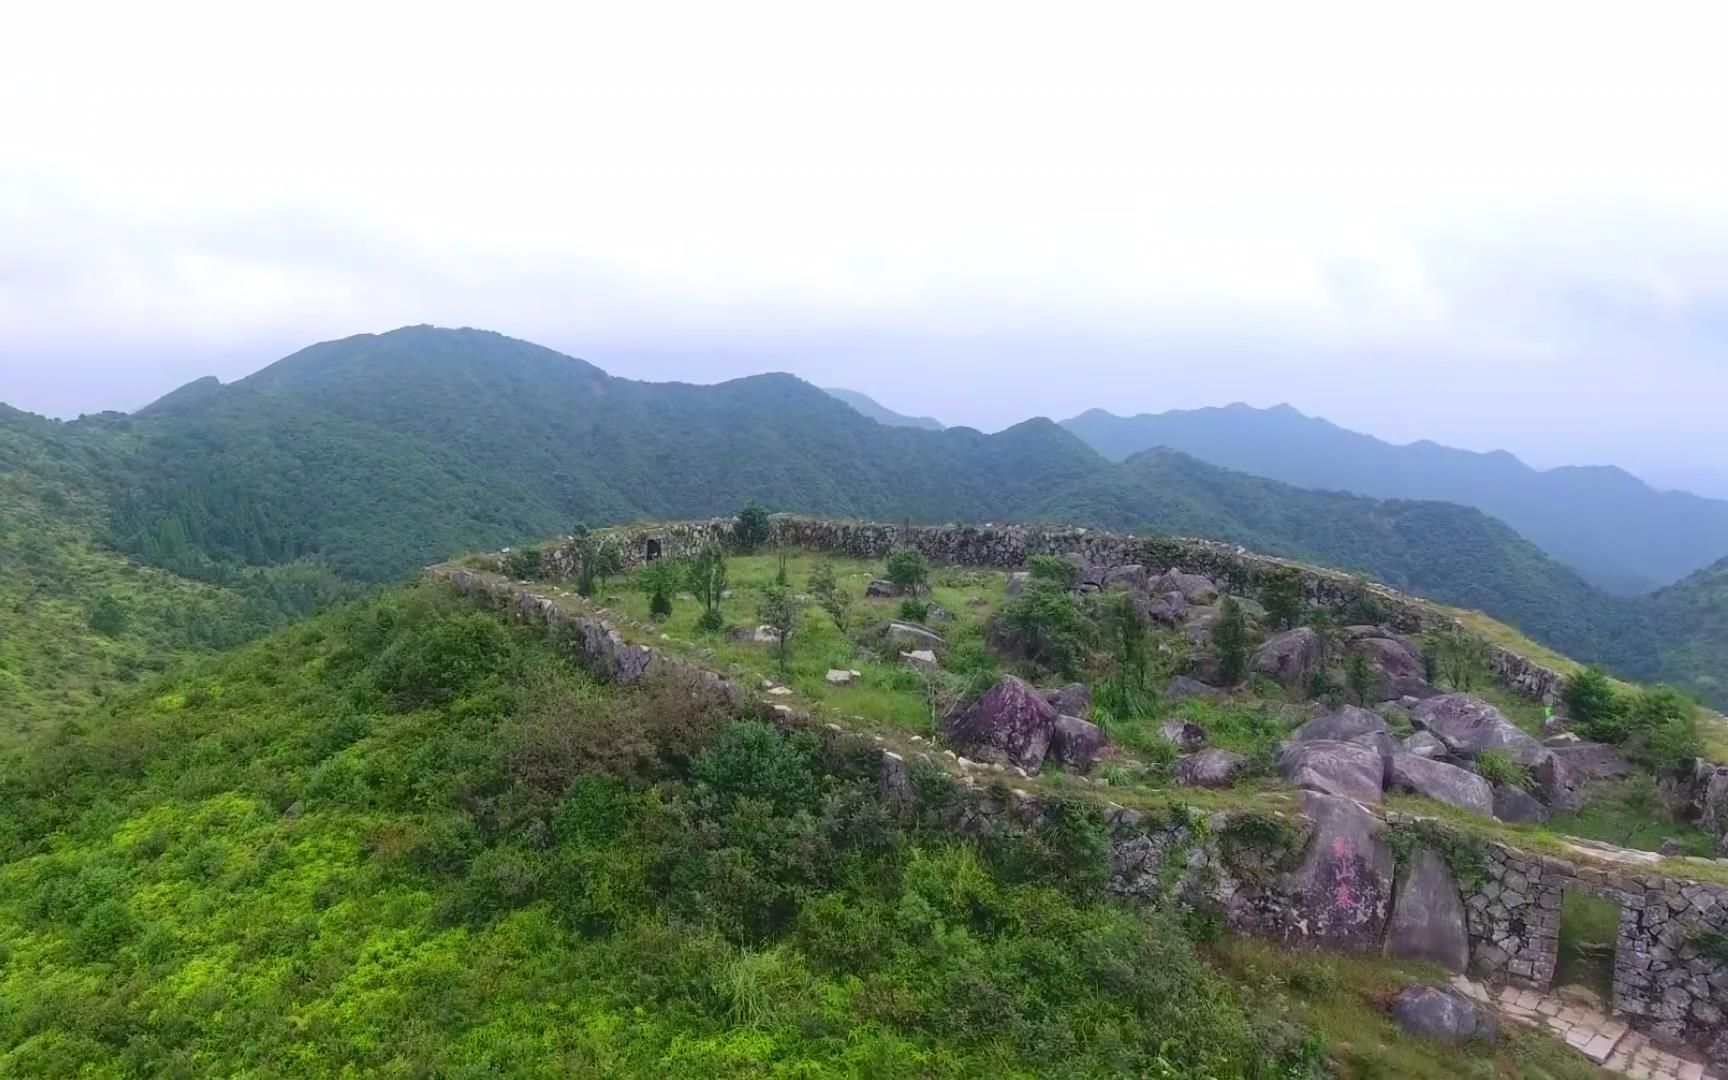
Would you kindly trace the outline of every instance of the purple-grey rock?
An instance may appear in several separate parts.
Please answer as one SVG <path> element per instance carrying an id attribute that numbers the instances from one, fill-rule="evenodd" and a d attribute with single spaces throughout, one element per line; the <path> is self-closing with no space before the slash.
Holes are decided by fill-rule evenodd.
<path id="1" fill-rule="evenodd" d="M 1388 786 L 1422 795 L 1471 812 L 1489 815 L 1493 813 L 1493 792 L 1490 784 L 1479 775 L 1443 762 L 1400 752 L 1394 755 L 1387 769 Z"/>
<path id="2" fill-rule="evenodd" d="M 1056 689 L 1044 691 L 1042 696 L 1061 714 L 1082 718 L 1091 709 L 1092 697 L 1085 683 L 1073 682 Z"/>
<path id="3" fill-rule="evenodd" d="M 877 579 L 869 582 L 866 589 L 866 596 L 872 598 L 891 598 L 899 595 L 899 588 L 892 582 L 885 580 Z"/>
<path id="4" fill-rule="evenodd" d="M 1320 667 L 1322 655 L 1322 647 L 1318 634 L 1310 627 L 1299 627 L 1278 633 L 1266 641 L 1253 655 L 1249 665 L 1252 672 L 1270 676 L 1289 690 L 1305 690 Z"/>
<path id="5" fill-rule="evenodd" d="M 1038 771 L 1048 748 L 1058 715 L 1054 708 L 1028 683 L 1014 675 L 1005 675 L 975 703 L 946 717 L 941 726 L 941 733 L 962 756 L 982 761 L 1004 760 L 1032 772 Z"/>
<path id="6" fill-rule="evenodd" d="M 1174 781 L 1177 785 L 1208 788 L 1222 788 L 1232 785 L 1248 764 L 1248 759 L 1243 755 L 1213 748 L 1200 751 L 1178 759 L 1173 766 Z"/>
<path id="7" fill-rule="evenodd" d="M 1432 962 L 1455 972 L 1465 972 L 1469 961 L 1469 941 L 1465 909 L 1458 886 L 1445 862 L 1428 846 L 1420 846 L 1412 855 L 1403 881 L 1399 884 L 1393 903 L 1386 934 L 1385 951 L 1388 956 Z"/>
<path id="8" fill-rule="evenodd" d="M 1083 773 L 1090 770 L 1100 753 L 1109 743 L 1102 729 L 1087 721 L 1071 715 L 1059 715 L 1053 727 L 1047 755 L 1072 770 Z"/>
<path id="9" fill-rule="evenodd" d="M 1418 731 L 1406 738 L 1402 744 L 1403 752 L 1426 758 L 1442 758 L 1449 755 L 1449 750 L 1439 738 L 1426 731 Z"/>
<path id="10" fill-rule="evenodd" d="M 1385 767 L 1380 754 L 1373 748 L 1353 743 L 1329 740 L 1284 743 L 1278 756 L 1281 775 L 1294 786 L 1372 804 L 1380 802 Z"/>
<path id="11" fill-rule="evenodd" d="M 1160 728 L 1160 734 L 1180 751 L 1185 753 L 1195 751 L 1204 746 L 1208 734 L 1204 727 L 1196 723 L 1179 718 L 1173 718 L 1164 722 Z"/>
<path id="12" fill-rule="evenodd" d="M 1417 728 L 1430 731 L 1445 744 L 1452 753 L 1472 757 L 1486 750 L 1503 750 L 1525 767 L 1534 767 L 1550 754 L 1535 739 L 1518 728 L 1495 707 L 1469 694 L 1450 693 L 1419 702 L 1411 711 L 1411 721 Z"/>
<path id="13" fill-rule="evenodd" d="M 1204 576 L 1186 573 L 1173 569 L 1168 571 L 1152 583 L 1151 591 L 1161 595 L 1168 592 L 1179 592 L 1188 603 L 1198 605 L 1210 605 L 1218 599 L 1218 591 L 1215 584 Z"/>
<path id="14" fill-rule="evenodd" d="M 1284 928 L 1285 936 L 1317 945 L 1362 949 L 1376 948 L 1380 942 L 1392 893 L 1394 858 L 1384 838 L 1385 824 L 1351 799 L 1304 790 L 1299 797 L 1302 813 L 1315 823 L 1315 831 L 1301 864 L 1280 882 L 1280 891 L 1291 897 L 1293 910 Z"/>
<path id="15" fill-rule="evenodd" d="M 1544 823 L 1549 817 L 1548 809 L 1534 797 L 1522 789 L 1510 784 L 1499 784 L 1494 786 L 1493 801 L 1493 813 L 1498 820 L 1511 823 Z"/>
<path id="16" fill-rule="evenodd" d="M 1408 1032 L 1453 1044 L 1474 1040 L 1490 1042 L 1498 1036 L 1498 1020 L 1492 1008 L 1481 1005 L 1455 989 L 1417 985 L 1405 988 L 1393 1001 L 1392 1012 L 1395 1020 Z"/>
<path id="17" fill-rule="evenodd" d="M 1182 675 L 1174 675 L 1160 693 L 1166 701 L 1178 701 L 1190 699 L 1215 700 L 1224 697 L 1226 693 L 1218 688 L 1196 679 Z"/>
<path id="18" fill-rule="evenodd" d="M 1347 741 L 1361 735 L 1377 732 L 1388 732 L 1388 726 L 1384 719 L 1371 711 L 1350 705 L 1345 705 L 1336 709 L 1320 713 L 1297 729 L 1291 738 L 1299 742 L 1320 739 Z"/>

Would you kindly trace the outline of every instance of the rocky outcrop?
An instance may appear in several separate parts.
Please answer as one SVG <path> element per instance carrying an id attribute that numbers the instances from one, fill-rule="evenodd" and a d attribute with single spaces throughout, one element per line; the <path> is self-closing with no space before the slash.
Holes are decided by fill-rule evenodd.
<path id="1" fill-rule="evenodd" d="M 1292 913 L 1310 943 L 1354 949 L 1368 949 L 1378 947 L 1392 894 L 1394 859 L 1385 839 L 1385 824 L 1352 800 L 1305 790 L 1298 795 L 1302 812 L 1314 822 L 1314 835 L 1303 861 L 1279 886 L 1292 898 Z"/>
<path id="2" fill-rule="evenodd" d="M 1419 731 L 1406 738 L 1401 745 L 1403 752 L 1425 758 L 1441 758 L 1449 755 L 1449 750 L 1439 738 L 1426 731 Z"/>
<path id="3" fill-rule="evenodd" d="M 1091 710 L 1092 700 L 1090 691 L 1086 684 L 1074 681 L 1056 689 L 1044 691 L 1042 696 L 1061 714 L 1076 717 L 1083 717 Z"/>
<path id="4" fill-rule="evenodd" d="M 1038 772 L 1048 748 L 1058 715 L 1054 708 L 1032 686 L 1016 676 L 1006 675 L 971 706 L 950 714 L 941 724 L 941 734 L 962 756 L 981 761 L 1002 761 L 1016 765 L 1030 772 Z"/>
<path id="5" fill-rule="evenodd" d="M 1389 731 L 1386 721 L 1375 713 L 1355 706 L 1345 705 L 1335 709 L 1320 713 L 1297 729 L 1292 738 L 1299 742 L 1321 739 L 1348 741 L 1360 736 L 1372 733 L 1385 733 Z"/>
<path id="6" fill-rule="evenodd" d="M 1102 729 L 1092 723 L 1071 715 L 1059 715 L 1054 723 L 1048 749 L 1048 758 L 1082 774 L 1089 771 L 1109 742 Z"/>
<path id="7" fill-rule="evenodd" d="M 1186 753 L 1196 751 L 1205 745 L 1207 733 L 1204 727 L 1196 723 L 1179 718 L 1174 718 L 1163 723 L 1160 728 L 1160 735 L 1175 746 L 1179 752 Z"/>
<path id="8" fill-rule="evenodd" d="M 1548 808 L 1530 794 L 1515 786 L 1503 783 L 1495 786 L 1493 792 L 1493 816 L 1500 820 L 1511 823 L 1530 824 L 1546 822 L 1549 816 Z"/>
<path id="9" fill-rule="evenodd" d="M 1202 681 L 1183 675 L 1172 676 L 1159 694 L 1167 701 L 1179 701 L 1189 699 L 1214 700 L 1224 697 L 1225 692 Z"/>
<path id="10" fill-rule="evenodd" d="M 1417 727 L 1430 732 L 1443 742 L 1451 754 L 1473 757 L 1487 750 L 1503 750 L 1521 765 L 1533 767 L 1551 755 L 1534 738 L 1518 728 L 1495 707 L 1469 694 L 1451 693 L 1419 702 L 1411 711 L 1411 721 Z"/>
<path id="11" fill-rule="evenodd" d="M 894 621 L 888 623 L 883 633 L 885 640 L 897 648 L 912 650 L 924 649 L 934 651 L 940 649 L 945 643 L 944 639 L 933 631 L 913 623 Z"/>
<path id="12" fill-rule="evenodd" d="M 1296 787 L 1373 804 L 1380 801 L 1385 767 L 1376 749 L 1353 743 L 1333 740 L 1312 740 L 1284 744 L 1280 752 L 1279 763 L 1281 776 Z"/>
<path id="13" fill-rule="evenodd" d="M 1494 800 L 1491 785 L 1481 777 L 1464 769 L 1439 761 L 1400 752 L 1394 754 L 1387 768 L 1387 781 L 1389 787 L 1422 795 L 1461 809 L 1487 816 L 1493 815 Z"/>
<path id="14" fill-rule="evenodd" d="M 1459 973 L 1466 971 L 1469 960 L 1469 939 L 1465 909 L 1459 888 L 1446 864 L 1431 848 L 1422 845 L 1413 852 L 1395 897 L 1386 935 L 1385 951 L 1388 956 L 1430 962 Z"/>
<path id="15" fill-rule="evenodd" d="M 1252 672 L 1269 676 L 1288 689 L 1306 690 L 1321 666 L 1323 651 L 1319 635 L 1310 627 L 1300 627 L 1275 634 L 1255 651 L 1249 665 Z"/>
<path id="16" fill-rule="evenodd" d="M 1498 1035 L 1498 1017 L 1490 1006 L 1480 1004 L 1451 987 L 1409 986 L 1395 998 L 1392 1005 L 1392 1016 L 1404 1030 L 1413 1034 L 1455 1044 L 1473 1041 L 1493 1041 Z"/>
<path id="17" fill-rule="evenodd" d="M 1187 603 L 1194 605 L 1211 605 L 1219 599 L 1219 590 L 1209 577 L 1173 569 L 1166 572 L 1151 585 L 1150 592 L 1161 596 L 1172 592 L 1180 594 Z"/>
<path id="18" fill-rule="evenodd" d="M 1247 767 L 1248 760 L 1245 756 L 1213 748 L 1200 751 L 1178 759 L 1173 768 L 1173 776 L 1175 783 L 1181 786 L 1209 788 L 1222 788 L 1231 786 Z"/>

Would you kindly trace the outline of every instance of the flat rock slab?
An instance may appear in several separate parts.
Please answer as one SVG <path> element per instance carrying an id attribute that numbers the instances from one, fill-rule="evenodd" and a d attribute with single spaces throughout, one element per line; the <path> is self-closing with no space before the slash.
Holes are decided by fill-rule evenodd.
<path id="1" fill-rule="evenodd" d="M 1375 748 L 1354 743 L 1323 739 L 1283 744 L 1280 754 L 1280 770 L 1283 777 L 1297 787 L 1367 803 L 1379 803 L 1382 794 L 1384 765 L 1380 754 Z"/>
<path id="2" fill-rule="evenodd" d="M 1458 885 L 1444 861 L 1429 847 L 1422 846 L 1413 853 L 1404 880 L 1398 887 L 1388 925 L 1385 949 L 1388 956 L 1432 962 L 1455 972 L 1465 972 L 1469 961 L 1469 941 L 1465 909 Z"/>
<path id="3" fill-rule="evenodd" d="M 1390 787 L 1419 794 L 1474 813 L 1492 817 L 1495 807 L 1492 786 L 1479 775 L 1453 765 L 1408 753 L 1394 753 L 1387 767 L 1387 780 Z"/>

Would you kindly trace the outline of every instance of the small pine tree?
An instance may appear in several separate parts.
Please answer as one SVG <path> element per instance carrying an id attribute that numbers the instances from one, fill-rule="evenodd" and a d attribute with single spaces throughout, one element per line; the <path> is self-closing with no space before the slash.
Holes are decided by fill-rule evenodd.
<path id="1" fill-rule="evenodd" d="M 738 548 L 745 553 L 753 552 L 768 540 L 771 532 L 771 523 L 767 511 L 752 499 L 742 508 L 737 516 L 734 531 L 734 538 Z"/>
<path id="2" fill-rule="evenodd" d="M 650 594 L 649 608 L 651 617 L 657 620 L 663 620 L 671 615 L 673 610 L 673 603 L 671 597 L 663 591 L 655 591 Z"/>
<path id="3" fill-rule="evenodd" d="M 1358 706 L 1366 707 L 1375 688 L 1376 681 L 1373 669 L 1365 655 L 1360 652 L 1353 652 L 1350 657 L 1346 673 L 1346 683 L 1351 696 Z"/>
<path id="4" fill-rule="evenodd" d="M 727 582 L 727 566 L 724 550 L 717 544 L 711 543 L 704 546 L 691 561 L 688 572 L 689 587 L 703 605 L 704 610 L 697 623 L 698 628 L 707 632 L 716 632 L 725 626 L 720 606 Z"/>
<path id="5" fill-rule="evenodd" d="M 793 638 L 797 630 L 799 621 L 799 607 L 788 588 L 779 584 L 766 589 L 759 607 L 759 614 L 763 624 L 769 627 L 774 633 L 776 638 L 777 664 L 782 677 L 786 675 Z"/>
<path id="6" fill-rule="evenodd" d="M 823 608 L 830 614 L 837 626 L 844 628 L 851 598 L 839 583 L 831 563 L 825 561 L 820 563 L 812 570 L 809 580 L 809 590 Z"/>
<path id="7" fill-rule="evenodd" d="M 1245 615 L 1239 602 L 1232 596 L 1226 596 L 1221 605 L 1219 617 L 1213 628 L 1212 640 L 1218 656 L 1220 676 L 1226 686 L 1238 684 L 1246 674 L 1248 654 L 1248 635 Z"/>
<path id="8" fill-rule="evenodd" d="M 1589 666 L 1572 675 L 1563 686 L 1562 696 L 1568 718 L 1591 738 L 1601 742 L 1616 743 L 1624 741 L 1631 729 L 1628 703 L 1615 688 L 1606 674 L 1599 667 Z"/>
<path id="9" fill-rule="evenodd" d="M 1276 628 L 1287 629 L 1295 627 L 1301 619 L 1304 603 L 1304 594 L 1301 575 L 1294 569 L 1283 568 L 1271 574 L 1262 586 L 1260 599 L 1270 621 Z"/>

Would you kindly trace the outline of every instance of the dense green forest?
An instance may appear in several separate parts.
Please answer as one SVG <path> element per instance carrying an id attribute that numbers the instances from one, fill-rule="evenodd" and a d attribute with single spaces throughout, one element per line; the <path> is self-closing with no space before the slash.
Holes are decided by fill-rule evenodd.
<path id="1" fill-rule="evenodd" d="M 1106 901 L 1102 822 L 1078 806 L 1041 830 L 974 846 L 893 809 L 877 792 L 875 750 L 853 753 L 660 690 L 617 691 L 588 682 L 552 650 L 423 586 L 339 610 L 121 701 L 0 766 L 0 1076 L 440 1075 L 1304 1077 L 1321 1068 L 1315 1037 L 1275 1011 L 1251 1010 L 1198 957 L 1174 916 Z"/>
<path id="2" fill-rule="evenodd" d="M 631 382 L 550 350 L 485 331 L 414 327 L 312 346 L 228 387 L 201 379 L 130 417 L 108 414 L 57 425 L 8 410 L 0 424 L 38 448 L 5 464 L 12 485 L 39 486 L 43 462 L 82 461 L 76 484 L 84 515 L 67 528 L 93 549 L 105 545 L 142 564 L 239 595 L 252 606 L 242 623 L 260 629 L 282 613 L 308 610 L 349 586 L 393 581 L 458 552 L 507 545 L 591 524 L 729 514 L 750 498 L 780 510 L 898 521 L 1052 521 L 1213 537 L 1366 575 L 1447 603 L 1480 608 L 1569 655 L 1610 664 L 1631 677 L 1667 679 L 1718 701 L 1708 665 L 1728 644 L 1703 611 L 1713 610 L 1707 589 L 1678 585 L 1659 610 L 1686 613 L 1686 632 L 1655 615 L 1656 605 L 1609 597 L 1495 519 L 1467 507 L 1310 491 L 1225 470 L 1172 451 L 1153 451 L 1113 464 L 1050 420 L 1031 420 L 991 436 L 964 427 L 935 431 L 878 425 L 828 394 L 788 375 L 763 375 L 710 386 Z"/>

